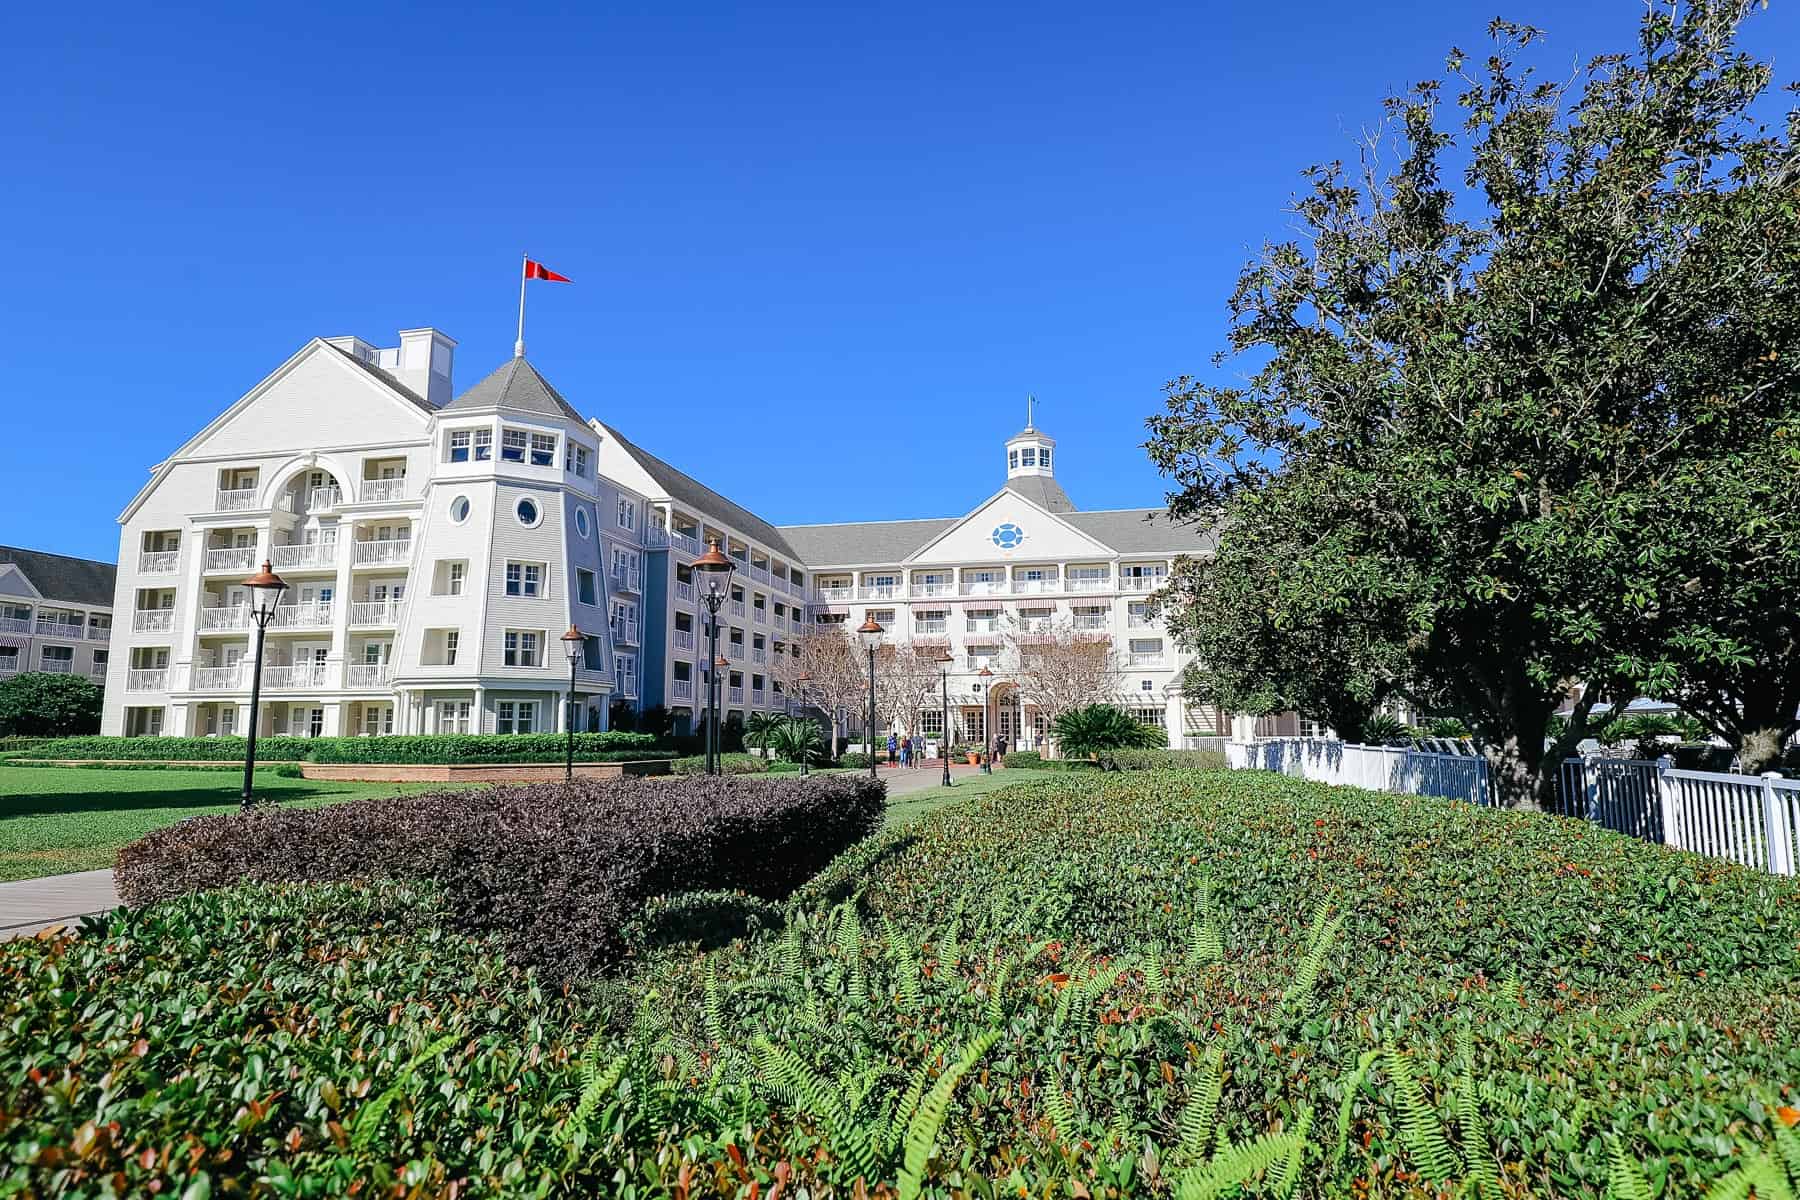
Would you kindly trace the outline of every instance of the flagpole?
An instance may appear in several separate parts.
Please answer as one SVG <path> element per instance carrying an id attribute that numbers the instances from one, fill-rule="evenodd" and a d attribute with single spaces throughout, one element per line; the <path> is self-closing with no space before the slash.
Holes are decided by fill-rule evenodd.
<path id="1" fill-rule="evenodd" d="M 520 277 L 520 287 L 518 313 L 518 326 L 517 339 L 515 343 L 515 358 L 524 358 L 524 349 L 523 328 L 524 322 L 527 278 L 525 264 L 528 259 L 528 254 L 522 254 Z"/>

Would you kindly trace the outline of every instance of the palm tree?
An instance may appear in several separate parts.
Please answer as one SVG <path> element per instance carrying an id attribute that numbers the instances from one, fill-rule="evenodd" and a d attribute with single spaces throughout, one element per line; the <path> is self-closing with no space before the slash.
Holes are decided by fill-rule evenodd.
<path id="1" fill-rule="evenodd" d="M 809 718 L 801 717 L 791 717 L 780 720 L 768 736 L 779 758 L 789 761 L 800 762 L 803 755 L 810 764 L 825 761 L 824 745 L 818 724 Z"/>
<path id="2" fill-rule="evenodd" d="M 785 718 L 780 715 L 763 712 L 751 712 L 745 722 L 745 743 L 760 750 L 766 749 Z"/>
<path id="3" fill-rule="evenodd" d="M 1165 730 L 1141 723 L 1124 710 L 1110 705 L 1096 704 L 1065 711 L 1052 722 L 1051 731 L 1061 754 L 1072 757 L 1086 757 L 1120 749 L 1139 748 L 1166 748 L 1168 741 Z"/>

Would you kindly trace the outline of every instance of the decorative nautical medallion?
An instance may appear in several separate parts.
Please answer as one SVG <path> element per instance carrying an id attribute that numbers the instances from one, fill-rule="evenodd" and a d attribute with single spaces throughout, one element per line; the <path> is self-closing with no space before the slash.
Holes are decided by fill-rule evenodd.
<path id="1" fill-rule="evenodd" d="M 1001 549 L 1006 550 L 1016 549 L 1025 540 L 1025 533 L 1018 525 L 1011 523 L 1002 523 L 993 530 L 991 536 L 992 543 Z"/>

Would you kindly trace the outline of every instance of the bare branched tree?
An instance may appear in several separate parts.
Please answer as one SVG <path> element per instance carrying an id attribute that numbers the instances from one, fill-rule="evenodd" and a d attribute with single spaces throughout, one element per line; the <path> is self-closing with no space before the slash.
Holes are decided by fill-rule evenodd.
<path id="1" fill-rule="evenodd" d="M 802 687 L 805 701 L 823 710 L 831 721 L 834 740 L 844 732 L 841 714 L 847 709 L 860 709 L 866 690 L 865 654 L 856 644 L 853 634 L 841 623 L 807 625 L 793 640 L 800 652 L 793 661 L 795 678 L 802 674 L 809 677 Z"/>
<path id="2" fill-rule="evenodd" d="M 1006 632 L 1006 650 L 1000 675 L 1015 683 L 1024 702 L 1038 709 L 1049 726 L 1064 712 L 1087 705 L 1118 701 L 1123 694 L 1122 671 L 1110 634 L 1076 628 L 1071 619 L 1013 626 Z"/>

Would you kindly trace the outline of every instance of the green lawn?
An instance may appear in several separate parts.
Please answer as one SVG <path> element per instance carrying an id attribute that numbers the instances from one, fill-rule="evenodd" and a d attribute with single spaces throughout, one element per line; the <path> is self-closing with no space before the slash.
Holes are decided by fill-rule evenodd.
<path id="1" fill-rule="evenodd" d="M 1021 768 L 1002 768 L 989 775 L 957 779 L 951 787 L 936 786 L 896 797 L 888 805 L 885 825 L 892 828 L 949 805 L 1011 785 L 1052 778 L 1067 778 L 1067 772 Z"/>
<path id="2" fill-rule="evenodd" d="M 201 813 L 227 811 L 237 804 L 242 775 L 236 771 L 43 768 L 0 765 L 0 881 L 111 867 L 118 849 L 149 831 Z M 445 785 L 342 782 L 282 778 L 259 771 L 256 784 L 258 795 L 303 805 L 318 805 L 362 797 L 441 788 Z"/>

